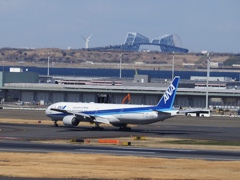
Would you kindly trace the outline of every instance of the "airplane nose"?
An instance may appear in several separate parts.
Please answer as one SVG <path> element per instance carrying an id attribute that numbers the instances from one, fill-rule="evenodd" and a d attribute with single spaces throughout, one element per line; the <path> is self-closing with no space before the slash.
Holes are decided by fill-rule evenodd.
<path id="1" fill-rule="evenodd" d="M 45 114 L 48 116 L 51 112 L 50 107 L 51 109 L 50 105 L 45 111 Z"/>
<path id="2" fill-rule="evenodd" d="M 48 107 L 45 111 L 45 114 L 48 115 Z"/>

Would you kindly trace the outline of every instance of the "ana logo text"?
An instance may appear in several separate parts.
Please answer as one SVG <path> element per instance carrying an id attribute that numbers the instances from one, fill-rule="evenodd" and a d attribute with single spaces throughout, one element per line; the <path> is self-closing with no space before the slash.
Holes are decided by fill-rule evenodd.
<path id="1" fill-rule="evenodd" d="M 58 106 L 57 109 L 65 109 L 66 108 L 66 104 L 65 106 Z"/>
<path id="2" fill-rule="evenodd" d="M 165 105 L 166 103 L 170 97 L 173 93 L 175 89 L 176 88 L 172 85 L 174 84 L 171 84 L 164 94 L 163 97 L 164 97 L 164 101 Z"/>

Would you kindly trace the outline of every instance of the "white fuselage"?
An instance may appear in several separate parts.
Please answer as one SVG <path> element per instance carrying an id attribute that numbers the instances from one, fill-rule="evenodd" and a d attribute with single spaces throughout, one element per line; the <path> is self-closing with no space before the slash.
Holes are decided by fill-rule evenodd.
<path id="1" fill-rule="evenodd" d="M 46 115 L 50 117 L 54 121 L 63 120 L 64 125 L 71 126 L 77 126 L 81 121 L 94 122 L 97 126 L 101 123 L 110 124 L 121 127 L 125 126 L 128 124 L 148 124 L 163 120 L 175 115 L 179 112 L 176 110 L 172 109 L 180 77 L 176 76 L 170 84 L 164 93 L 159 101 L 156 106 L 144 105 L 116 104 L 110 104 L 88 103 L 60 102 L 52 105 L 48 107 L 46 111 Z"/>
<path id="2" fill-rule="evenodd" d="M 120 123 L 129 124 L 146 124 L 153 123 L 159 121 L 161 121 L 174 115 L 176 115 L 177 111 L 171 110 L 169 109 L 164 111 L 164 113 L 158 112 L 157 110 L 153 110 L 154 106 L 141 105 L 115 104 L 109 104 L 87 103 L 79 103 L 63 102 L 59 102 L 61 103 L 56 103 L 48 107 L 45 114 L 53 120 L 61 120 L 67 115 L 62 112 L 58 112 L 51 110 L 51 108 L 60 109 L 62 109 L 72 113 L 73 114 L 82 113 L 88 114 L 97 118 L 104 118 L 108 120 L 110 124 L 116 124 Z M 84 118 L 80 120 L 83 121 L 89 121 L 89 119 L 84 119 Z"/>

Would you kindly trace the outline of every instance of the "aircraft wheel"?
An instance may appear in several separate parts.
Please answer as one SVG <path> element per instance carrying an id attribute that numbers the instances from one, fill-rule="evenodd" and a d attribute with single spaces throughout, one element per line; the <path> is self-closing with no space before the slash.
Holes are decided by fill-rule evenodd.
<path id="1" fill-rule="evenodd" d="M 123 126 L 125 127 L 120 127 L 119 130 L 122 131 L 131 131 L 131 128 L 129 127 Z"/>

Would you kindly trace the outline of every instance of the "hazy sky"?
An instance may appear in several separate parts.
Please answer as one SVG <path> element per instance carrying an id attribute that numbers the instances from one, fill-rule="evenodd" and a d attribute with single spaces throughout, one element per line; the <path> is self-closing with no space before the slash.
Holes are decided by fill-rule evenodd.
<path id="1" fill-rule="evenodd" d="M 17 47 L 52 48 L 52 47 L 65 49 L 70 46 L 75 49 L 84 48 L 85 43 L 81 36 L 86 37 L 93 34 L 90 40 L 89 47 L 123 44 L 128 32 L 137 32 L 151 39 L 167 34 L 178 34 L 181 38 L 183 47 L 187 48 L 192 52 L 204 50 L 219 52 L 227 52 L 240 53 L 240 0 L 0 0 L 0 48 L 5 47 Z"/>

